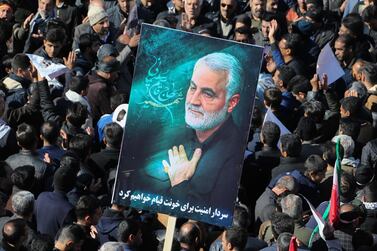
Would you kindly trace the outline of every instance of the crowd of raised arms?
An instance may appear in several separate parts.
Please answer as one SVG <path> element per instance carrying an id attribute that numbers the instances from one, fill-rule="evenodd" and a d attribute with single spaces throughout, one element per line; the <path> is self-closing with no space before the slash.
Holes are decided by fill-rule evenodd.
<path id="1" fill-rule="evenodd" d="M 0 235 L 0 251 L 65 251 L 130 250 L 151 251 L 163 249 L 166 223 L 158 214 L 110 203 L 113 189 L 125 122 L 142 22 L 146 23 L 264 47 L 264 56 L 256 90 L 252 121 L 232 226 L 225 229 L 198 221 L 178 219 L 171 250 L 236 250 L 266 250 L 287 251 L 296 243 L 298 250 L 369 251 L 377 249 L 377 107 L 377 4 L 372 0 L 357 1 L 347 0 L 221 0 L 0 0 Z M 303 196 L 311 202 L 321 215 L 325 213 L 330 199 L 337 153 L 341 160 L 339 220 L 334 224 L 326 224 L 323 238 L 316 229 L 317 224 Z M 328 44 L 344 72 L 342 77 L 330 82 L 328 74 L 316 75 L 316 69 L 319 53 Z M 48 63 L 64 64 L 69 71 L 53 79 L 43 77 L 30 60 L 30 54 L 41 56 Z M 292 133 L 281 135 L 281 125 L 262 119 L 268 110 Z M 341 143 L 338 151 L 335 142 Z"/>

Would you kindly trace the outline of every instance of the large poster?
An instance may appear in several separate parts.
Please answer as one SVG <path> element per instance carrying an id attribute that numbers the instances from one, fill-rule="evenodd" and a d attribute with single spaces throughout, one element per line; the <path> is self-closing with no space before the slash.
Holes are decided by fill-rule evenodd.
<path id="1" fill-rule="evenodd" d="M 223 226 L 231 225 L 234 206 L 236 200 L 244 153 L 248 135 L 257 81 L 261 63 L 263 48 L 150 25 L 143 25 L 137 57 L 126 126 L 122 146 L 113 198 L 115 203 L 186 218 L 193 219 Z"/>

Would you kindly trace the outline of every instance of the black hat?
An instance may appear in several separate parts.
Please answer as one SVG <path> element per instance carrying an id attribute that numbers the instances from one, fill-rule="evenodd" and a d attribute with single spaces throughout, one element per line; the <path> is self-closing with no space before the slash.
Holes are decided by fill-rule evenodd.
<path id="1" fill-rule="evenodd" d="M 368 166 L 362 165 L 357 168 L 356 169 L 355 176 L 357 185 L 362 187 L 368 184 L 373 181 L 374 177 L 374 170 Z"/>
<path id="2" fill-rule="evenodd" d="M 54 175 L 53 185 L 55 190 L 64 192 L 68 192 L 73 189 L 76 182 L 76 174 L 73 169 L 62 167 L 60 168 L 58 168 Z"/>

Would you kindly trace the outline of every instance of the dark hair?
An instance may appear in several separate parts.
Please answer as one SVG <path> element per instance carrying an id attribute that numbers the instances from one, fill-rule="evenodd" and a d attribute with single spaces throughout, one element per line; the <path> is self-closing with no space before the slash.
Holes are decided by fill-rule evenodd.
<path id="1" fill-rule="evenodd" d="M 111 96 L 110 101 L 110 106 L 112 111 L 114 111 L 118 106 L 122 104 L 127 103 L 127 95 L 123 93 L 116 93 L 115 95 Z"/>
<path id="2" fill-rule="evenodd" d="M 120 148 L 122 140 L 123 132 L 123 128 L 118 124 L 114 122 L 107 124 L 104 129 L 104 137 L 106 141 L 109 145 L 114 147 L 116 148 Z"/>
<path id="3" fill-rule="evenodd" d="M 97 209 L 100 208 L 100 203 L 98 199 L 93 196 L 85 195 L 83 196 L 81 196 L 78 201 L 75 208 L 75 213 L 78 220 L 82 220 L 83 219 L 87 216 L 93 216 L 96 212 Z"/>
<path id="4" fill-rule="evenodd" d="M 84 53 L 85 52 L 87 48 L 91 48 L 93 45 L 93 44 L 97 42 L 100 43 L 100 38 L 97 34 L 83 33 L 79 38 L 79 47 L 80 51 Z"/>
<path id="5" fill-rule="evenodd" d="M 271 230 L 273 235 L 276 240 L 280 234 L 284 232 L 287 232 L 293 234 L 294 230 L 294 220 L 288 215 L 284 213 L 278 212 L 274 212 L 271 217 Z"/>
<path id="6" fill-rule="evenodd" d="M 336 158 L 336 143 L 328 141 L 322 146 L 323 153 L 323 157 L 326 162 L 331 166 L 335 166 Z M 341 159 L 344 154 L 344 150 L 340 143 L 339 148 Z"/>
<path id="7" fill-rule="evenodd" d="M 359 121 L 353 119 L 348 117 L 344 118 L 340 118 L 339 127 L 339 131 L 342 131 L 342 134 L 350 136 L 355 142 L 359 134 L 361 126 Z"/>
<path id="8" fill-rule="evenodd" d="M 249 27 L 245 26 L 243 26 L 238 28 L 233 32 L 242 34 L 247 35 L 248 35 L 250 39 L 251 37 L 252 39 L 253 34 L 253 30 Z"/>
<path id="9" fill-rule="evenodd" d="M 238 227 L 246 229 L 249 227 L 250 223 L 250 216 L 247 208 L 243 205 L 236 205 L 234 210 L 233 221 L 233 225 L 234 227 Z"/>
<path id="10" fill-rule="evenodd" d="M 30 60 L 28 56 L 26 54 L 20 53 L 18 54 L 17 54 L 13 57 L 11 65 L 14 72 L 15 72 L 19 69 L 26 70 L 27 68 L 31 66 Z"/>
<path id="11" fill-rule="evenodd" d="M 73 151 L 69 151 L 61 158 L 60 163 L 60 168 L 64 168 L 71 169 L 76 173 L 78 173 L 80 169 L 80 160 L 76 153 L 71 152 Z"/>
<path id="12" fill-rule="evenodd" d="M 296 157 L 300 156 L 302 147 L 302 144 L 300 139 L 298 135 L 294 134 L 285 134 L 280 137 L 281 147 L 281 151 L 286 152 L 289 157 Z"/>
<path id="13" fill-rule="evenodd" d="M 89 80 L 85 77 L 74 76 L 73 78 L 72 76 L 72 80 L 69 86 L 69 88 L 70 90 L 75 92 L 79 94 L 83 91 L 87 89 L 89 85 Z"/>
<path id="14" fill-rule="evenodd" d="M 77 156 L 79 156 L 82 161 L 90 154 L 92 145 L 92 139 L 89 135 L 85 134 L 78 134 L 74 136 L 73 136 L 69 143 L 69 150 L 70 150 L 77 154 Z"/>
<path id="15" fill-rule="evenodd" d="M 376 202 L 377 200 L 377 181 L 372 181 L 372 182 L 366 185 L 363 189 L 363 194 L 365 197 L 366 202 Z"/>
<path id="16" fill-rule="evenodd" d="M 347 203 L 351 201 L 355 198 L 357 185 L 356 182 L 356 180 L 354 176 L 346 172 L 342 172 L 341 174 L 340 189 L 340 196 L 341 202 L 346 203 Z"/>
<path id="17" fill-rule="evenodd" d="M 12 219 L 5 223 L 5 224 L 2 230 L 3 238 L 3 242 L 14 246 L 17 245 L 23 236 L 26 236 L 26 221 L 23 219 Z"/>
<path id="18" fill-rule="evenodd" d="M 315 138 L 317 134 L 317 130 L 315 122 L 312 118 L 303 116 L 300 120 L 294 132 L 296 134 L 304 141 L 308 141 L 313 139 Z"/>
<path id="19" fill-rule="evenodd" d="M 264 100 L 267 106 L 269 106 L 272 108 L 279 108 L 282 100 L 282 95 L 281 91 L 277 88 L 273 87 L 274 88 L 269 88 L 264 91 Z"/>
<path id="20" fill-rule="evenodd" d="M 351 32 L 352 36 L 358 39 L 363 35 L 364 25 L 364 23 L 362 17 L 357 13 L 350 13 L 350 14 L 343 18 L 341 24 L 345 27 Z"/>
<path id="21" fill-rule="evenodd" d="M 196 245 L 196 241 L 200 236 L 200 231 L 196 224 L 189 222 L 188 222 L 183 225 L 182 226 L 180 232 L 179 230 L 178 240 L 180 243 L 184 243 L 190 246 L 192 246 Z M 182 227 L 186 225 L 187 224 L 189 224 L 191 227 L 189 231 L 182 231 Z"/>
<path id="22" fill-rule="evenodd" d="M 373 63 L 368 62 L 365 66 L 361 68 L 361 71 L 365 77 L 367 81 L 373 84 L 377 84 L 377 65 Z"/>
<path id="23" fill-rule="evenodd" d="M 350 96 L 351 97 L 346 97 L 342 99 L 340 103 L 341 103 L 342 108 L 346 111 L 350 113 L 349 117 L 352 117 L 356 115 L 359 111 L 361 107 L 361 102 L 359 98 L 358 97 Z"/>
<path id="24" fill-rule="evenodd" d="M 228 228 L 225 232 L 225 238 L 232 246 L 236 250 L 244 250 L 245 247 L 247 242 L 248 234 L 246 230 L 242 228 L 236 227 L 233 226 L 233 227 Z"/>
<path id="25" fill-rule="evenodd" d="M 317 123 L 322 121 L 325 114 L 325 109 L 323 104 L 319 101 L 308 101 L 303 104 L 305 115 L 311 118 Z"/>
<path id="26" fill-rule="evenodd" d="M 23 123 L 19 125 L 16 132 L 16 136 L 18 144 L 23 148 L 30 150 L 34 148 L 37 140 L 36 137 L 35 131 L 34 131 L 33 127 L 25 123 Z"/>
<path id="27" fill-rule="evenodd" d="M 54 247 L 54 240 L 49 235 L 45 234 L 40 234 L 33 238 L 33 239 L 31 243 L 30 251 L 51 251 Z"/>
<path id="28" fill-rule="evenodd" d="M 71 104 L 67 110 L 66 120 L 71 124 L 74 126 L 79 128 L 80 127 L 84 124 L 88 116 L 88 112 L 86 106 L 85 106 L 78 102 L 75 102 Z"/>
<path id="29" fill-rule="evenodd" d="M 277 247 L 279 251 L 289 251 L 290 243 L 291 239 L 293 235 L 290 233 L 284 232 L 279 235 L 276 242 Z"/>
<path id="30" fill-rule="evenodd" d="M 299 92 L 306 93 L 311 90 L 311 88 L 309 80 L 304 76 L 300 75 L 296 75 L 290 80 L 287 87 L 288 91 L 292 91 L 292 93 L 297 94 L 299 94 Z"/>
<path id="31" fill-rule="evenodd" d="M 310 155 L 306 160 L 304 164 L 305 170 L 306 168 L 305 173 L 311 173 L 311 172 L 315 174 L 317 173 L 324 172 L 326 169 L 327 165 L 325 160 L 323 160 L 321 156 L 313 154 L 314 155 Z"/>
<path id="32" fill-rule="evenodd" d="M 349 35 L 340 35 L 336 40 L 335 42 L 337 42 L 337 41 L 344 44 L 346 49 L 350 49 L 354 50 L 355 45 L 355 41 L 354 38 Z"/>
<path id="33" fill-rule="evenodd" d="M 321 7 L 317 3 L 316 6 L 313 8 L 308 8 L 305 14 L 305 16 L 309 17 L 312 20 L 317 23 L 323 22 L 322 21 L 323 15 L 323 11 Z"/>
<path id="34" fill-rule="evenodd" d="M 128 239 L 131 234 L 135 235 L 139 232 L 140 228 L 140 227 L 139 223 L 132 219 L 125 219 L 127 220 L 123 220 L 118 226 L 118 242 L 123 242 L 127 243 Z"/>
<path id="35" fill-rule="evenodd" d="M 290 49 L 291 49 L 291 54 L 294 55 L 298 50 L 300 46 L 300 43 L 301 37 L 299 34 L 295 33 L 287 33 L 282 36 L 282 39 L 286 40 L 286 47 Z"/>
<path id="36" fill-rule="evenodd" d="M 236 17 L 236 22 L 239 22 L 245 24 L 245 26 L 250 27 L 251 27 L 251 20 L 249 16 L 245 14 L 243 14 Z"/>
<path id="37" fill-rule="evenodd" d="M 53 121 L 45 121 L 41 128 L 41 134 L 44 140 L 45 140 L 51 144 L 55 144 L 56 143 L 59 136 L 59 128 L 57 124 Z"/>
<path id="38" fill-rule="evenodd" d="M 261 20 L 268 22 L 270 22 L 275 19 L 276 19 L 276 16 L 273 14 L 268 12 L 264 12 L 261 18 Z"/>
<path id="39" fill-rule="evenodd" d="M 66 35 L 64 29 L 57 28 L 53 28 L 48 30 L 45 36 L 45 40 L 52 43 L 59 43 L 63 44 L 66 38 Z"/>
<path id="40" fill-rule="evenodd" d="M 368 5 L 362 12 L 362 17 L 364 21 L 364 22 L 368 23 L 373 20 L 377 19 L 377 6 L 375 5 Z"/>
<path id="41" fill-rule="evenodd" d="M 284 87 L 287 88 L 288 84 L 292 78 L 296 75 L 295 71 L 290 67 L 286 65 L 282 65 L 277 68 L 277 71 L 279 71 L 279 79 L 282 80 L 283 84 Z"/>
<path id="42" fill-rule="evenodd" d="M 82 227 L 76 224 L 74 224 L 66 226 L 60 230 L 59 231 L 57 235 L 58 236 L 57 240 L 60 242 L 64 242 L 63 243 L 69 240 L 74 241 L 72 242 L 76 244 L 80 242 L 80 241 L 85 239 L 86 235 Z"/>
<path id="43" fill-rule="evenodd" d="M 273 122 L 269 121 L 266 121 L 263 125 L 261 130 L 261 134 L 263 138 L 263 143 L 267 145 L 272 147 L 276 147 L 280 137 L 280 129 L 278 125 Z"/>
<path id="44" fill-rule="evenodd" d="M 25 190 L 30 191 L 33 186 L 34 183 L 35 169 L 33 166 L 29 165 L 25 165 L 16 168 L 11 175 L 10 179 L 13 184 L 14 185 L 18 188 L 22 190 Z"/>

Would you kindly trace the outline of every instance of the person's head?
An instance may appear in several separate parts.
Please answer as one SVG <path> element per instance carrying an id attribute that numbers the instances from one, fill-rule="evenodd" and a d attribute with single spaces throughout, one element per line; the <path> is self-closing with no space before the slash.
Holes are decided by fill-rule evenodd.
<path id="1" fill-rule="evenodd" d="M 294 133 L 298 135 L 302 141 L 310 141 L 314 139 L 317 135 L 317 129 L 314 121 L 312 118 L 303 116 L 305 117 L 301 117 L 301 118 L 294 132 Z"/>
<path id="2" fill-rule="evenodd" d="M 281 153 L 283 157 L 299 157 L 301 153 L 302 145 L 301 141 L 298 135 L 294 134 L 285 134 L 280 137 L 281 147 Z"/>
<path id="3" fill-rule="evenodd" d="M 339 122 L 339 134 L 342 135 L 346 135 L 351 136 L 354 141 L 356 140 L 359 134 L 361 126 L 359 121 L 354 120 L 348 117 L 344 118 L 341 118 Z"/>
<path id="4" fill-rule="evenodd" d="M 265 8 L 266 12 L 267 12 L 275 14 L 278 12 L 278 7 L 279 1 L 277 0 L 266 0 L 266 10 Z"/>
<path id="5" fill-rule="evenodd" d="M 212 53 L 200 58 L 195 64 L 188 91 L 186 96 L 185 117 L 186 123 L 195 130 L 206 131 L 219 127 L 231 114 L 239 102 L 242 88 L 242 69 L 238 60 L 232 55 L 224 53 Z"/>
<path id="6" fill-rule="evenodd" d="M 342 62 L 351 60 L 354 55 L 354 47 L 355 43 L 353 38 L 349 35 L 341 35 L 335 40 L 335 44 L 334 47 L 335 51 L 334 53 L 338 60 L 338 61 L 342 63 Z"/>
<path id="7" fill-rule="evenodd" d="M 245 27 L 242 27 L 235 29 L 234 40 L 241 43 L 253 44 L 255 42 L 253 38 L 253 36 L 252 29 L 249 27 L 243 26 Z"/>
<path id="8" fill-rule="evenodd" d="M 62 228 L 60 232 L 56 241 L 55 242 L 55 248 L 59 250 L 60 251 L 77 251 L 81 250 L 82 245 L 85 239 L 86 235 L 84 231 L 79 225 L 73 224 L 74 225 L 69 225 Z"/>
<path id="9" fill-rule="evenodd" d="M 282 99 L 282 95 L 281 91 L 277 88 L 269 88 L 264 91 L 264 103 L 267 108 L 275 109 L 279 109 Z"/>
<path id="10" fill-rule="evenodd" d="M 27 191 L 20 191 L 12 195 L 12 207 L 13 211 L 16 215 L 21 217 L 26 220 L 31 219 L 34 209 L 34 204 L 35 200 L 34 196 L 31 192 Z"/>
<path id="11" fill-rule="evenodd" d="M 283 197 L 280 201 L 282 212 L 288 215 L 295 220 L 300 220 L 302 216 L 302 200 L 299 196 L 292 194 L 288 194 L 287 196 Z"/>
<path id="12" fill-rule="evenodd" d="M 300 47 L 300 40 L 301 38 L 299 34 L 295 33 L 287 33 L 285 34 L 284 34 L 278 44 L 278 45 L 283 57 L 288 56 L 295 56 L 296 52 L 297 52 L 299 47 Z"/>
<path id="13" fill-rule="evenodd" d="M 372 181 L 363 188 L 362 192 L 362 196 L 361 198 L 363 202 L 377 202 L 377 181 Z"/>
<path id="14" fill-rule="evenodd" d="M 369 88 L 377 84 L 377 65 L 372 63 L 366 63 L 361 69 L 361 80 L 366 87 Z"/>
<path id="15" fill-rule="evenodd" d="M 108 241 L 103 244 L 99 250 L 100 251 L 122 251 L 124 250 L 123 246 L 125 246 L 121 243 L 120 242 Z"/>
<path id="16" fill-rule="evenodd" d="M 80 157 L 81 161 L 85 161 L 88 156 L 90 155 L 92 146 L 92 137 L 86 134 L 78 134 L 74 136 L 73 136 L 69 142 L 69 150 L 73 151 L 75 153 Z"/>
<path id="17" fill-rule="evenodd" d="M 374 5 L 370 5 L 365 8 L 362 13 L 362 17 L 365 23 L 373 30 L 377 30 L 377 6 L 373 4 Z"/>
<path id="18" fill-rule="evenodd" d="M 12 65 L 12 69 L 13 73 L 22 78 L 32 81 L 32 68 L 31 63 L 29 58 L 26 54 L 20 53 L 21 54 L 17 54 L 13 57 L 11 65 Z"/>
<path id="19" fill-rule="evenodd" d="M 154 4 L 156 0 L 142 0 L 140 1 L 142 5 L 146 8 L 151 8 Z"/>
<path id="20" fill-rule="evenodd" d="M 250 218 L 249 211 L 246 205 L 240 204 L 236 204 L 234 211 L 233 220 L 232 226 L 246 229 L 249 227 L 250 223 Z"/>
<path id="21" fill-rule="evenodd" d="M 8 22 L 10 22 L 13 17 L 15 10 L 16 10 L 14 5 L 11 1 L 7 0 L 1 0 L 0 3 L 0 19 L 4 20 Z"/>
<path id="22" fill-rule="evenodd" d="M 49 235 L 43 234 L 45 235 L 38 235 L 35 237 L 33 239 L 30 246 L 30 251 L 49 251 L 53 250 L 54 246 L 54 240 Z"/>
<path id="23" fill-rule="evenodd" d="M 131 219 L 128 219 L 121 222 L 118 227 L 118 242 L 123 242 L 128 244 L 129 246 L 136 247 L 140 246 L 142 243 L 142 235 L 141 228 L 140 224 L 136 221 Z"/>
<path id="24" fill-rule="evenodd" d="M 319 123 L 322 121 L 325 114 L 325 109 L 323 104 L 319 101 L 314 101 L 310 100 L 312 101 L 308 101 L 303 104 L 304 110 L 304 115 L 311 118 L 316 122 L 314 123 Z"/>
<path id="25" fill-rule="evenodd" d="M 85 77 L 74 76 L 73 78 L 72 76 L 72 80 L 69 86 L 69 89 L 74 92 L 81 95 L 82 96 L 86 96 L 88 91 L 89 83 L 88 79 Z"/>
<path id="26" fill-rule="evenodd" d="M 284 232 L 279 235 L 276 242 L 277 250 L 280 251 L 289 251 L 291 239 L 292 239 L 293 235 L 292 233 L 288 233 Z"/>
<path id="27" fill-rule="evenodd" d="M 325 160 L 323 160 L 321 156 L 312 154 L 306 160 L 304 164 L 305 170 L 305 174 L 308 178 L 314 182 L 319 184 L 325 177 L 326 170 L 327 164 Z"/>
<path id="28" fill-rule="evenodd" d="M 361 101 L 363 103 L 368 97 L 368 91 L 366 87 L 362 82 L 354 81 L 350 86 L 346 92 L 345 91 L 345 96 L 347 96 L 347 94 L 351 92 L 355 92 L 357 96 Z"/>
<path id="29" fill-rule="evenodd" d="M 367 185 L 374 181 L 375 172 L 374 168 L 370 167 L 371 166 L 361 164 L 358 168 L 356 168 L 355 174 L 355 178 L 356 184 L 358 187 L 359 188 L 363 188 Z"/>
<path id="30" fill-rule="evenodd" d="M 290 67 L 286 65 L 282 65 L 277 68 L 273 76 L 273 79 L 276 86 L 282 91 L 286 90 L 291 79 L 296 75 L 294 70 Z"/>
<path id="31" fill-rule="evenodd" d="M 119 8 L 123 13 L 128 14 L 130 10 L 130 5 L 131 1 L 129 0 L 117 0 Z"/>
<path id="32" fill-rule="evenodd" d="M 184 8 L 185 12 L 189 19 L 193 18 L 195 19 L 199 17 L 200 13 L 202 8 L 203 0 L 185 0 L 184 3 Z"/>
<path id="33" fill-rule="evenodd" d="M 66 35 L 64 30 L 62 29 L 51 29 L 47 31 L 43 44 L 44 44 L 44 49 L 49 57 L 53 58 L 57 57 L 60 53 L 62 49 L 66 39 Z"/>
<path id="34" fill-rule="evenodd" d="M 357 186 L 355 177 L 352 175 L 346 172 L 342 172 L 341 174 L 340 187 L 340 201 L 344 203 L 347 203 L 351 201 L 355 198 L 356 194 L 356 190 Z"/>
<path id="35" fill-rule="evenodd" d="M 226 20 L 228 20 L 233 17 L 237 8 L 237 1 L 235 0 L 220 0 L 220 13 L 222 18 Z"/>
<path id="36" fill-rule="evenodd" d="M 182 0 L 172 0 L 172 2 L 174 5 L 176 13 L 181 13 L 184 9 L 184 1 Z"/>
<path id="37" fill-rule="evenodd" d="M 121 105 L 121 104 L 128 103 L 127 95 L 123 93 L 117 93 L 110 97 L 110 107 L 113 112 L 117 107 Z"/>
<path id="38" fill-rule="evenodd" d="M 4 224 L 2 231 L 3 236 L 2 245 L 3 243 L 3 248 L 11 247 L 16 248 L 13 250 L 18 250 L 18 249 L 23 243 L 26 239 L 27 235 L 26 229 L 27 225 L 25 220 L 23 219 L 17 218 L 19 219 L 14 219 L 10 220 Z"/>
<path id="39" fill-rule="evenodd" d="M 307 93 L 311 90 L 311 86 L 309 80 L 304 76 L 300 75 L 296 75 L 290 80 L 287 87 L 288 91 L 291 91 L 293 95 L 299 102 L 304 103 L 306 100 Z"/>
<path id="40" fill-rule="evenodd" d="M 74 102 L 68 107 L 66 117 L 66 121 L 70 123 L 72 125 L 77 128 L 80 128 L 85 122 L 88 117 L 88 114 L 87 107 L 82 104 L 78 102 Z"/>
<path id="41" fill-rule="evenodd" d="M 104 129 L 104 140 L 106 145 L 119 149 L 121 145 L 123 133 L 123 128 L 118 124 L 114 122 L 107 124 Z"/>
<path id="42" fill-rule="evenodd" d="M 40 135 L 41 139 L 47 142 L 52 145 L 56 144 L 57 141 L 59 136 L 59 128 L 57 124 L 53 121 L 48 121 L 44 122 L 41 128 L 41 133 Z"/>
<path id="43" fill-rule="evenodd" d="M 353 156 L 354 148 L 355 150 L 355 145 L 354 141 L 351 136 L 345 135 L 337 135 L 332 138 L 332 142 L 336 143 L 339 140 L 342 147 L 343 147 L 344 151 L 344 158 L 348 158 Z"/>
<path id="44" fill-rule="evenodd" d="M 183 248 L 185 248 L 189 250 L 196 250 L 199 244 L 200 240 L 200 231 L 196 224 L 195 224 L 191 222 L 187 222 L 181 226 L 178 236 L 178 240 Z"/>
<path id="45" fill-rule="evenodd" d="M 298 184 L 294 177 L 286 175 L 280 178 L 279 179 L 275 185 L 274 189 L 273 189 L 275 193 L 279 196 L 283 196 L 290 193 L 296 193 L 298 190 Z"/>
<path id="46" fill-rule="evenodd" d="M 351 97 L 346 97 L 342 99 L 340 103 L 341 103 L 340 110 L 340 114 L 342 118 L 350 117 L 351 118 L 355 117 L 360 110 L 361 108 L 361 103 L 359 98 L 358 97 L 350 96 Z"/>
<path id="47" fill-rule="evenodd" d="M 62 157 L 60 160 L 60 167 L 58 168 L 65 168 L 73 170 L 73 172 L 77 174 L 79 172 L 80 166 L 80 160 L 78 156 L 72 152 L 69 152 L 62 156 Z"/>
<path id="48" fill-rule="evenodd" d="M 99 200 L 93 196 L 85 195 L 80 197 L 75 207 L 75 214 L 77 218 L 78 223 L 86 226 L 97 225 L 102 213 Z"/>
<path id="49" fill-rule="evenodd" d="M 244 250 L 245 247 L 247 242 L 248 235 L 247 231 L 243 228 L 235 227 L 234 226 L 225 230 L 222 235 L 222 246 L 224 251 L 239 251 Z"/>
<path id="50" fill-rule="evenodd" d="M 35 150 L 35 149 L 37 145 L 37 137 L 34 129 L 32 126 L 25 123 L 23 123 L 19 125 L 16 132 L 16 137 L 18 145 L 22 148 L 28 150 Z"/>
<path id="51" fill-rule="evenodd" d="M 115 46 L 111 44 L 104 44 L 99 47 L 99 48 L 96 55 L 99 62 L 101 62 L 106 56 L 110 56 L 115 57 L 115 58 L 119 56 L 119 52 Z"/>
<path id="52" fill-rule="evenodd" d="M 237 29 L 243 27 L 251 27 L 251 20 L 249 16 L 245 14 L 242 14 L 237 16 L 235 21 L 235 25 L 234 29 Z"/>
<path id="53" fill-rule="evenodd" d="M 97 72 L 98 76 L 99 75 L 110 83 L 113 82 L 119 78 L 120 64 L 118 60 L 115 57 L 111 56 L 105 56 L 103 59 L 98 62 L 96 66 Z"/>
<path id="54" fill-rule="evenodd" d="M 107 12 L 103 8 L 95 6 L 93 6 L 89 8 L 88 14 L 89 22 L 94 32 L 100 36 L 104 36 L 109 33 L 110 23 Z"/>
<path id="55" fill-rule="evenodd" d="M 367 62 L 361 59 L 357 59 L 353 65 L 352 66 L 352 74 L 353 78 L 357 81 L 361 81 L 362 77 L 362 69 L 366 64 Z"/>
<path id="56" fill-rule="evenodd" d="M 269 121 L 266 121 L 263 125 L 261 130 L 260 137 L 262 143 L 268 146 L 276 148 L 274 147 L 276 147 L 280 137 L 280 129 L 278 125 L 273 122 Z"/>
<path id="57" fill-rule="evenodd" d="M 329 165 L 333 167 L 335 166 L 336 158 L 336 143 L 332 142 L 329 141 L 322 145 L 323 158 L 327 163 Z M 343 147 L 340 145 L 339 149 L 341 157 L 342 155 L 343 157 L 343 151 L 344 153 Z"/>
<path id="58" fill-rule="evenodd" d="M 249 1 L 250 5 L 251 13 L 251 18 L 258 20 L 261 18 L 265 10 L 265 0 L 251 0 Z"/>
<path id="59" fill-rule="evenodd" d="M 59 167 L 56 171 L 54 175 L 53 182 L 53 186 L 56 191 L 58 191 L 66 193 L 72 190 L 73 189 L 76 182 L 76 173 L 74 169 L 70 168 Z"/>
<path id="60" fill-rule="evenodd" d="M 87 54 L 94 59 L 95 59 L 96 54 L 100 47 L 101 46 L 100 37 L 96 34 L 85 33 L 79 37 L 79 46 L 80 52 L 84 53 L 82 54 Z"/>
<path id="61" fill-rule="evenodd" d="M 350 14 L 343 18 L 342 21 L 341 26 L 338 33 L 339 36 L 344 35 L 349 35 L 354 38 L 356 39 L 360 39 L 363 34 L 364 27 L 364 23 L 362 18 L 359 14 L 355 13 L 350 13 Z"/>
<path id="62" fill-rule="evenodd" d="M 50 16 L 52 16 L 52 14 L 54 10 L 55 1 L 53 0 L 39 0 L 38 3 L 38 11 L 44 19 Z"/>
<path id="63" fill-rule="evenodd" d="M 271 217 L 271 229 L 274 239 L 276 240 L 281 233 L 287 232 L 293 234 L 294 230 L 294 220 L 288 215 L 284 213 L 278 212 L 274 212 Z"/>
<path id="64" fill-rule="evenodd" d="M 35 177 L 35 169 L 33 166 L 29 165 L 23 165 L 25 166 L 20 166 L 15 169 L 12 173 L 10 178 L 13 185 L 20 189 L 30 191 L 32 188 L 34 184 L 35 180 L 34 175 Z"/>

